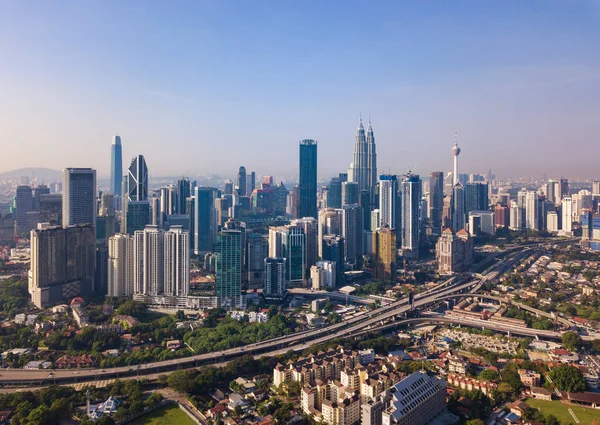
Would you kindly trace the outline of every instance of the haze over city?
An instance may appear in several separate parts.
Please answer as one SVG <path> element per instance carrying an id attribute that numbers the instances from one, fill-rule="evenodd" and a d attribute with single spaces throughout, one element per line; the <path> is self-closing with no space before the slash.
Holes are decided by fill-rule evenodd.
<path id="1" fill-rule="evenodd" d="M 153 176 L 208 173 L 233 174 L 240 164 L 264 174 L 295 175 L 298 139 L 311 138 L 319 141 L 319 176 L 325 177 L 346 170 L 352 158 L 353 141 L 360 114 L 366 122 L 371 115 L 378 146 L 380 170 L 402 173 L 409 169 L 424 174 L 436 169 L 449 170 L 454 131 L 458 131 L 464 171 L 485 172 L 491 167 L 497 175 L 560 175 L 578 177 L 592 177 L 597 168 L 600 95 L 600 4 L 595 1 L 566 2 L 516 1 L 469 3 L 442 2 L 226 2 L 206 1 L 169 3 L 106 1 L 102 2 L 4 2 L 0 19 L 0 69 L 3 154 L 0 158 L 0 172 L 22 167 L 94 167 L 102 178 L 108 176 L 110 143 L 115 134 L 122 136 L 125 162 L 135 155 L 144 154 Z"/>

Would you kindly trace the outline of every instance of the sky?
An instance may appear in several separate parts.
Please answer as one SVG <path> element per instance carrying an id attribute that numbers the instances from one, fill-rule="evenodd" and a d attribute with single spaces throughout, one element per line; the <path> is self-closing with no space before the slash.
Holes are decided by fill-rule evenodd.
<path id="1" fill-rule="evenodd" d="M 466 1 L 238 0 L 18 1 L 0 0 L 0 172 L 23 167 L 93 167 L 105 178 L 110 171 L 110 145 L 114 134 L 122 136 L 124 167 L 136 154 L 144 154 L 152 175 L 234 175 L 241 164 L 261 175 L 296 175 L 298 167 L 298 140 L 308 138 L 317 139 L 320 178 L 348 170 L 358 119 L 371 117 L 377 143 L 379 171 L 404 174 L 409 168 L 420 174 L 451 169 L 454 132 L 458 132 L 461 171 L 486 173 L 490 167 L 498 176 L 539 176 L 600 177 L 600 0 L 540 0 Z"/>

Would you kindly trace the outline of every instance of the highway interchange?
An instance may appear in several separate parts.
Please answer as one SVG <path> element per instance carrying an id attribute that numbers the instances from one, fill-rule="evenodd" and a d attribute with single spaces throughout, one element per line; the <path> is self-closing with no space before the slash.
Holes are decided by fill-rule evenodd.
<path id="1" fill-rule="evenodd" d="M 486 282 L 495 280 L 503 273 L 531 254 L 534 248 L 528 247 L 506 252 L 506 257 L 473 279 L 466 282 L 458 278 L 452 278 L 437 287 L 415 296 L 413 308 L 409 305 L 407 297 L 377 309 L 352 318 L 340 323 L 317 329 L 298 332 L 293 334 L 227 350 L 141 365 L 120 367 L 107 369 L 45 370 L 0 369 L 0 386 L 31 387 L 52 384 L 62 384 L 132 377 L 155 377 L 160 374 L 174 370 L 195 367 L 207 364 L 222 364 L 241 355 L 252 355 L 256 357 L 271 356 L 285 353 L 290 350 L 301 351 L 314 344 L 318 344 L 337 338 L 358 336 L 372 332 L 378 332 L 405 324 L 422 323 L 452 323 L 490 329 L 515 334 L 556 339 L 561 337 L 559 332 L 543 331 L 504 324 L 497 324 L 482 320 L 436 316 L 413 318 L 406 317 L 413 309 L 438 304 L 444 300 L 455 297 L 482 296 L 477 293 Z M 492 297 L 499 301 L 508 301 L 500 298 Z M 535 311 L 545 315 L 549 315 L 543 312 Z M 342 294 L 336 293 L 337 298 Z"/>

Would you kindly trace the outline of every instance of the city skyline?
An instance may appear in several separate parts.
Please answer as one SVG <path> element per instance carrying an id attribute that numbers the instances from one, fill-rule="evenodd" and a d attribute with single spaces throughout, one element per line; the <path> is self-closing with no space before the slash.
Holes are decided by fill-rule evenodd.
<path id="1" fill-rule="evenodd" d="M 52 168 L 89 167 L 108 177 L 110 166 L 108 147 L 115 134 L 121 135 L 126 159 L 141 153 L 149 160 L 153 175 L 221 174 L 237 168 L 242 159 L 248 170 L 262 170 L 266 174 L 282 174 L 295 165 L 293 153 L 298 140 L 309 138 L 319 140 L 319 177 L 344 172 L 350 164 L 357 117 L 371 115 L 377 138 L 380 174 L 388 170 L 400 174 L 409 168 L 422 176 L 439 169 L 447 170 L 446 152 L 457 129 L 461 146 L 471 154 L 463 160 L 463 169 L 481 173 L 492 167 L 498 175 L 541 175 L 559 167 L 561 175 L 593 177 L 600 124 L 593 114 L 600 104 L 598 45 L 600 8 L 595 1 L 572 4 L 510 1 L 498 4 L 397 4 L 386 2 L 368 8 L 306 2 L 295 6 L 267 2 L 251 6 L 216 3 L 188 3 L 177 9 L 158 4 L 146 6 L 142 17 L 140 5 L 105 2 L 101 8 L 66 1 L 61 9 L 46 5 L 8 4 L 1 20 L 0 34 L 6 43 L 0 50 L 9 65 L 0 71 L 0 80 L 12 81 L 0 102 L 0 111 L 5 118 L 4 138 L 11 141 L 0 161 L 0 171 L 32 166 Z M 563 155 L 570 150 L 585 150 L 589 155 Z M 311 22 L 311 32 L 300 31 L 305 22 Z M 256 146 L 270 155 L 256 155 Z"/>

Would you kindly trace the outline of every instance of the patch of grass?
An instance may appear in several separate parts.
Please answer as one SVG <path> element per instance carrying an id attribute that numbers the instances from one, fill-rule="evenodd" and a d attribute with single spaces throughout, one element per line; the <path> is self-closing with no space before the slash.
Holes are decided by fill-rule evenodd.
<path id="1" fill-rule="evenodd" d="M 580 422 L 580 424 L 591 424 L 595 418 L 596 419 L 600 420 L 600 410 L 595 409 L 578 407 L 565 404 L 557 400 L 552 401 L 548 401 L 533 399 L 528 399 L 524 401 L 533 408 L 539 409 L 543 415 L 554 415 L 559 420 L 562 425 L 575 424 L 575 421 L 569 412 L 571 408 Z"/>
<path id="2" fill-rule="evenodd" d="M 129 423 L 131 425 L 196 425 L 187 415 L 187 414 L 176 405 L 167 405 L 137 419 Z"/>

